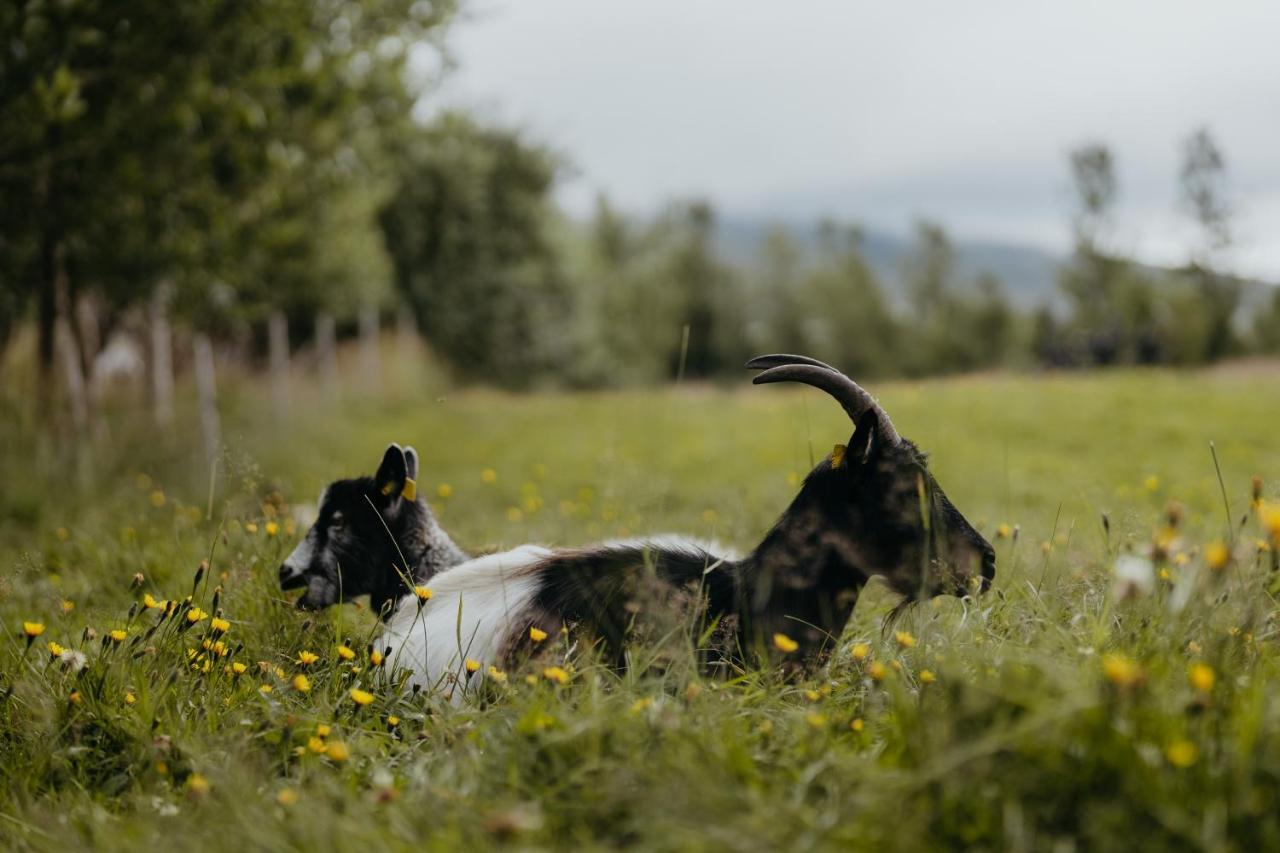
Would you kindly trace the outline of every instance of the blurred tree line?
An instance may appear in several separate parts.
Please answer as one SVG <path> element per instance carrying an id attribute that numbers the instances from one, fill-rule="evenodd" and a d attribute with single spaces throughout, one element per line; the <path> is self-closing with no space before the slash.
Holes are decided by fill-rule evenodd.
<path id="1" fill-rule="evenodd" d="M 48 396 L 59 333 L 84 370 L 113 329 L 143 322 L 159 299 L 182 327 L 255 353 L 264 347 L 266 318 L 283 313 L 295 345 L 309 339 L 323 312 L 351 334 L 358 312 L 407 306 L 434 351 L 462 379 L 519 388 L 555 383 L 584 387 L 733 375 L 749 355 L 766 350 L 804 351 L 861 375 L 919 375 L 1013 365 L 1197 364 L 1252 351 L 1280 351 L 1280 294 L 1247 318 L 1242 316 L 1241 283 L 1223 270 L 1223 252 L 1232 244 L 1224 157 L 1206 130 L 1187 138 L 1180 177 L 1184 204 L 1201 237 L 1182 269 L 1152 269 L 1122 256 L 1111 243 L 1118 178 L 1106 146 L 1082 146 L 1069 159 L 1077 198 L 1074 251 L 1061 276 L 1062 305 L 1027 314 L 1014 309 L 996 277 L 961 275 L 953 244 L 940 226 L 923 220 L 895 282 L 881 281 L 868 263 L 856 226 L 822 223 L 815 251 L 776 227 L 748 263 L 729 263 L 718 248 L 716 211 L 705 201 L 685 201 L 647 218 L 628 217 L 602 198 L 587 223 L 570 222 L 554 205 L 553 192 L 565 165 L 559 155 L 513 131 L 453 111 L 416 123 L 410 110 L 434 80 L 409 62 L 416 50 L 442 59 L 453 0 L 277 0 L 264 4 L 217 0 L 178 4 L 148 0 L 21 0 L 0 7 L 0 349 L 22 317 L 34 326 L 41 394 Z"/>

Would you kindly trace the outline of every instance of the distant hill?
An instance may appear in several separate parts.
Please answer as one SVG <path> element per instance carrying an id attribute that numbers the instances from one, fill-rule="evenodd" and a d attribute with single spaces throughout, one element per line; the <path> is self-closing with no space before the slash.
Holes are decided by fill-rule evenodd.
<path id="1" fill-rule="evenodd" d="M 1051 253 L 1030 246 L 989 241 L 958 241 L 954 242 L 959 284 L 971 283 L 982 273 L 993 274 L 1000 279 L 1011 302 L 1023 309 L 1060 303 L 1057 282 L 1057 270 L 1063 259 Z M 772 229 L 780 226 L 787 230 L 803 257 L 813 258 L 818 250 L 819 225 L 725 216 L 718 221 L 718 245 L 728 262 L 745 267 L 756 262 L 765 239 Z M 867 261 L 890 295 L 896 298 L 901 292 L 901 276 L 904 260 L 912 249 L 910 237 L 879 231 L 865 231 L 862 246 Z"/>

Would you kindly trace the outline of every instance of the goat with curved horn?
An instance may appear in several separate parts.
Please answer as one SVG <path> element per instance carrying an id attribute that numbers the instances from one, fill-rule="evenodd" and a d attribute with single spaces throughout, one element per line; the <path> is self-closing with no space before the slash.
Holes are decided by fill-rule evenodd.
<path id="1" fill-rule="evenodd" d="M 771 354 L 754 357 L 745 364 L 745 368 L 762 370 L 788 364 L 804 364 L 824 368 L 839 373 L 837 369 L 821 361 L 807 356 L 792 354 Z"/>
<path id="2" fill-rule="evenodd" d="M 878 424 L 880 440 L 895 445 L 901 443 L 901 438 L 888 415 L 871 394 L 838 370 L 815 360 L 789 355 L 760 356 L 747 363 L 748 367 L 763 366 L 767 364 L 778 364 L 765 370 L 753 379 L 753 384 L 765 384 L 777 382 L 790 381 L 806 384 L 827 392 L 840 403 L 855 425 L 864 413 L 874 410 Z"/>

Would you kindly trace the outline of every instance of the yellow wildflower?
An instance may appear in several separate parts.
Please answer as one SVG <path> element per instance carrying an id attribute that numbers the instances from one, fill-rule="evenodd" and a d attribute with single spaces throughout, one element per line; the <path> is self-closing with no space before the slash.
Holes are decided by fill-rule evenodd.
<path id="1" fill-rule="evenodd" d="M 218 617 L 214 617 L 211 621 L 210 626 L 213 631 L 220 634 L 225 633 L 230 629 L 231 625 L 228 620 Z"/>
<path id="2" fill-rule="evenodd" d="M 349 695 L 356 704 L 362 706 L 366 706 L 372 703 L 375 697 L 372 693 L 356 688 L 352 688 Z"/>
<path id="3" fill-rule="evenodd" d="M 68 599 L 63 599 L 60 606 L 63 614 L 70 614 L 75 608 L 75 603 Z"/>
<path id="4" fill-rule="evenodd" d="M 1202 693 L 1208 693 L 1213 689 L 1216 679 L 1216 675 L 1212 667 L 1204 663 L 1197 663 L 1190 667 L 1188 674 L 1188 680 L 1192 687 Z"/>
<path id="5" fill-rule="evenodd" d="M 1135 686 L 1143 680 L 1144 676 L 1142 668 L 1136 663 L 1124 655 L 1117 653 L 1109 653 L 1103 656 L 1102 662 L 1103 672 L 1106 679 L 1119 687 L 1124 688 Z"/>
<path id="6" fill-rule="evenodd" d="M 415 595 L 416 595 L 420 602 L 425 602 L 431 599 L 433 594 L 432 590 L 428 587 L 419 585 L 414 588 Z"/>
<path id="7" fill-rule="evenodd" d="M 239 676 L 244 674 L 247 670 L 247 665 L 239 661 L 231 663 L 231 668 L 234 675 Z"/>
<path id="8" fill-rule="evenodd" d="M 395 727 L 399 725 L 400 721 L 398 717 L 393 715 L 389 715 L 386 719 L 387 724 L 391 727 Z"/>
<path id="9" fill-rule="evenodd" d="M 375 649 L 370 652 L 370 663 L 375 667 L 384 665 L 384 655 L 379 651 Z"/>
<path id="10" fill-rule="evenodd" d="M 273 692 L 273 685 L 264 683 L 258 688 L 261 693 L 266 694 Z"/>
<path id="11" fill-rule="evenodd" d="M 296 790 L 289 788 L 284 788 L 279 791 L 276 798 L 277 803 L 282 806 L 287 807 L 291 806 L 297 803 L 299 799 L 299 795 Z"/>
<path id="12" fill-rule="evenodd" d="M 79 691 L 72 690 L 68 697 L 68 701 L 73 704 L 78 704 L 81 700 L 81 696 Z"/>
<path id="13" fill-rule="evenodd" d="M 145 593 L 142 600 L 144 607 L 148 609 L 155 609 L 164 607 L 165 602 L 156 600 L 150 593 Z"/>
<path id="14" fill-rule="evenodd" d="M 936 682 L 936 677 L 934 673 L 927 669 L 922 669 L 918 675 L 919 681 L 923 684 L 927 684 Z"/>
<path id="15" fill-rule="evenodd" d="M 355 651 L 344 644 L 338 645 L 336 650 L 339 657 L 343 660 L 349 661 L 355 659 L 356 655 Z"/>
<path id="16" fill-rule="evenodd" d="M 112 641 L 117 644 L 122 643 L 126 638 L 128 633 L 124 630 L 116 629 L 109 632 L 109 636 Z"/>
<path id="17" fill-rule="evenodd" d="M 865 727 L 864 721 L 860 718 L 855 718 L 850 723 L 850 728 L 856 732 L 862 732 Z"/>
<path id="18" fill-rule="evenodd" d="M 327 747 L 327 745 L 323 739 L 319 737 L 313 736 L 308 739 L 307 748 L 312 752 L 318 754 L 324 753 Z"/>
<path id="19" fill-rule="evenodd" d="M 901 648 L 908 649 L 914 647 L 916 643 L 915 638 L 909 632 L 903 631 L 898 631 L 894 633 L 896 641 Z"/>
<path id="20" fill-rule="evenodd" d="M 47 645 L 50 655 L 55 658 L 58 658 L 62 656 L 66 650 L 64 647 L 57 643 L 50 641 Z"/>
<path id="21" fill-rule="evenodd" d="M 124 698 L 124 702 L 128 705 L 133 706 L 136 702 L 136 696 L 131 692 L 126 692 Z"/>
<path id="22" fill-rule="evenodd" d="M 24 634 L 30 639 L 35 639 L 45 632 L 45 626 L 42 622 L 28 621 L 24 621 L 22 624 Z"/>
<path id="23" fill-rule="evenodd" d="M 559 666 L 554 666 L 543 669 L 543 677 L 559 684 L 564 684 L 568 682 L 570 678 L 568 672 Z"/>
<path id="24" fill-rule="evenodd" d="M 1226 568 L 1231 559 L 1231 553 L 1228 547 L 1222 541 L 1215 541 L 1205 546 L 1205 561 L 1209 568 L 1214 571 L 1220 571 Z"/>
<path id="25" fill-rule="evenodd" d="M 868 675 L 875 681 L 880 681 L 884 679 L 887 674 L 887 669 L 881 662 L 874 661 L 868 665 L 867 670 Z"/>
<path id="26" fill-rule="evenodd" d="M 828 719 L 824 714 L 814 711 L 807 714 L 805 719 L 808 724 L 815 728 L 824 728 L 828 723 Z"/>
<path id="27" fill-rule="evenodd" d="M 799 644 L 793 639 L 782 633 L 775 633 L 772 638 L 774 647 L 780 651 L 789 654 L 798 650 Z"/>
<path id="28" fill-rule="evenodd" d="M 860 662 L 865 661 L 869 656 L 871 651 L 869 645 L 865 643 L 857 643 L 852 648 L 851 653 L 854 660 Z"/>
<path id="29" fill-rule="evenodd" d="M 632 714 L 641 713 L 653 705 L 654 701 L 652 697 L 642 697 L 635 700 L 631 705 L 629 710 Z"/>
<path id="30" fill-rule="evenodd" d="M 1153 474 L 1146 477 L 1143 482 L 1143 487 L 1146 491 L 1154 493 L 1160 489 L 1160 478 Z"/>
<path id="31" fill-rule="evenodd" d="M 465 668 L 468 673 L 475 673 L 480 669 L 481 665 L 479 661 L 472 659 L 467 659 L 465 662 Z"/>
<path id="32" fill-rule="evenodd" d="M 340 741 L 335 741 L 329 745 L 325 753 L 330 760 L 337 762 L 343 762 L 348 760 L 350 754 L 346 745 Z"/>
<path id="33" fill-rule="evenodd" d="M 247 532 L 253 534 L 257 532 L 258 528 L 257 524 L 253 522 L 246 522 L 244 526 Z"/>
<path id="34" fill-rule="evenodd" d="M 496 482 L 497 474 L 495 470 L 491 468 L 484 468 L 481 473 L 481 479 L 483 483 L 490 484 Z"/>
<path id="35" fill-rule="evenodd" d="M 166 497 L 162 490 L 157 489 L 152 491 L 149 497 L 150 502 L 152 506 L 158 508 L 163 507 L 166 501 Z"/>
<path id="36" fill-rule="evenodd" d="M 1006 539 L 1011 537 L 1012 533 L 1012 529 L 1008 523 L 1001 523 L 996 530 L 996 537 L 1000 539 Z"/>
<path id="37" fill-rule="evenodd" d="M 309 692 L 311 688 L 311 684 L 308 678 L 302 674 L 297 674 L 292 681 L 292 685 L 295 690 L 302 692 Z"/>
<path id="38" fill-rule="evenodd" d="M 507 683 L 507 677 L 506 673 L 498 669 L 491 664 L 486 671 L 486 675 L 491 679 L 499 683 Z"/>
<path id="39" fill-rule="evenodd" d="M 318 737 L 328 737 L 331 732 L 331 727 L 326 724 L 317 724 L 315 732 Z"/>
<path id="40" fill-rule="evenodd" d="M 529 632 L 530 639 L 535 643 L 539 643 L 545 640 L 548 636 L 546 632 L 536 627 L 530 627 Z"/>
<path id="41" fill-rule="evenodd" d="M 1280 502 L 1275 501 L 1259 500 L 1258 505 L 1259 518 L 1263 528 L 1270 536 L 1273 547 L 1280 549 Z"/>
<path id="42" fill-rule="evenodd" d="M 193 624 L 202 621 L 209 615 L 196 606 L 187 611 L 186 617 L 188 621 Z"/>
<path id="43" fill-rule="evenodd" d="M 198 796 L 207 793 L 210 788 L 210 784 L 204 776 L 198 773 L 193 773 L 187 778 L 186 785 L 189 792 Z"/>
<path id="44" fill-rule="evenodd" d="M 1166 757 L 1170 764 L 1179 768 L 1186 768 L 1192 766 L 1198 758 L 1198 747 L 1193 743 L 1185 739 L 1180 739 L 1171 743 L 1166 750 Z"/>
<path id="45" fill-rule="evenodd" d="M 318 655 L 307 650 L 302 650 L 299 654 L 297 661 L 301 666 L 308 666 L 314 663 L 319 659 Z"/>
<path id="46" fill-rule="evenodd" d="M 448 483 L 440 483 L 437 488 L 437 496 L 441 499 L 448 500 L 453 494 L 453 487 Z"/>
<path id="47" fill-rule="evenodd" d="M 264 528 L 267 536 L 274 537 L 279 533 L 279 524 L 274 521 L 268 521 Z"/>

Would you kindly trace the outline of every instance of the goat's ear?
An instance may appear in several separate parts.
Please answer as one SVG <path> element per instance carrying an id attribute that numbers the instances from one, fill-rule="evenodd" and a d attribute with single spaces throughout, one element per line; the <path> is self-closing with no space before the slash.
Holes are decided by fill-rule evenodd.
<path id="1" fill-rule="evenodd" d="M 398 444 L 392 443 L 386 450 L 375 476 L 375 488 L 380 501 L 384 504 L 394 503 L 401 495 L 404 489 L 408 475 L 405 453 Z"/>
<path id="2" fill-rule="evenodd" d="M 879 420 L 874 410 L 869 410 L 861 415 L 858 419 L 854 433 L 850 440 L 846 453 L 846 464 L 852 466 L 862 465 L 871 459 L 878 450 L 880 445 L 879 426 Z"/>
<path id="3" fill-rule="evenodd" d="M 411 502 L 417 500 L 417 484 L 419 468 L 419 461 L 417 451 L 411 446 L 405 446 L 404 451 L 407 475 L 403 492 L 404 499 Z"/>

